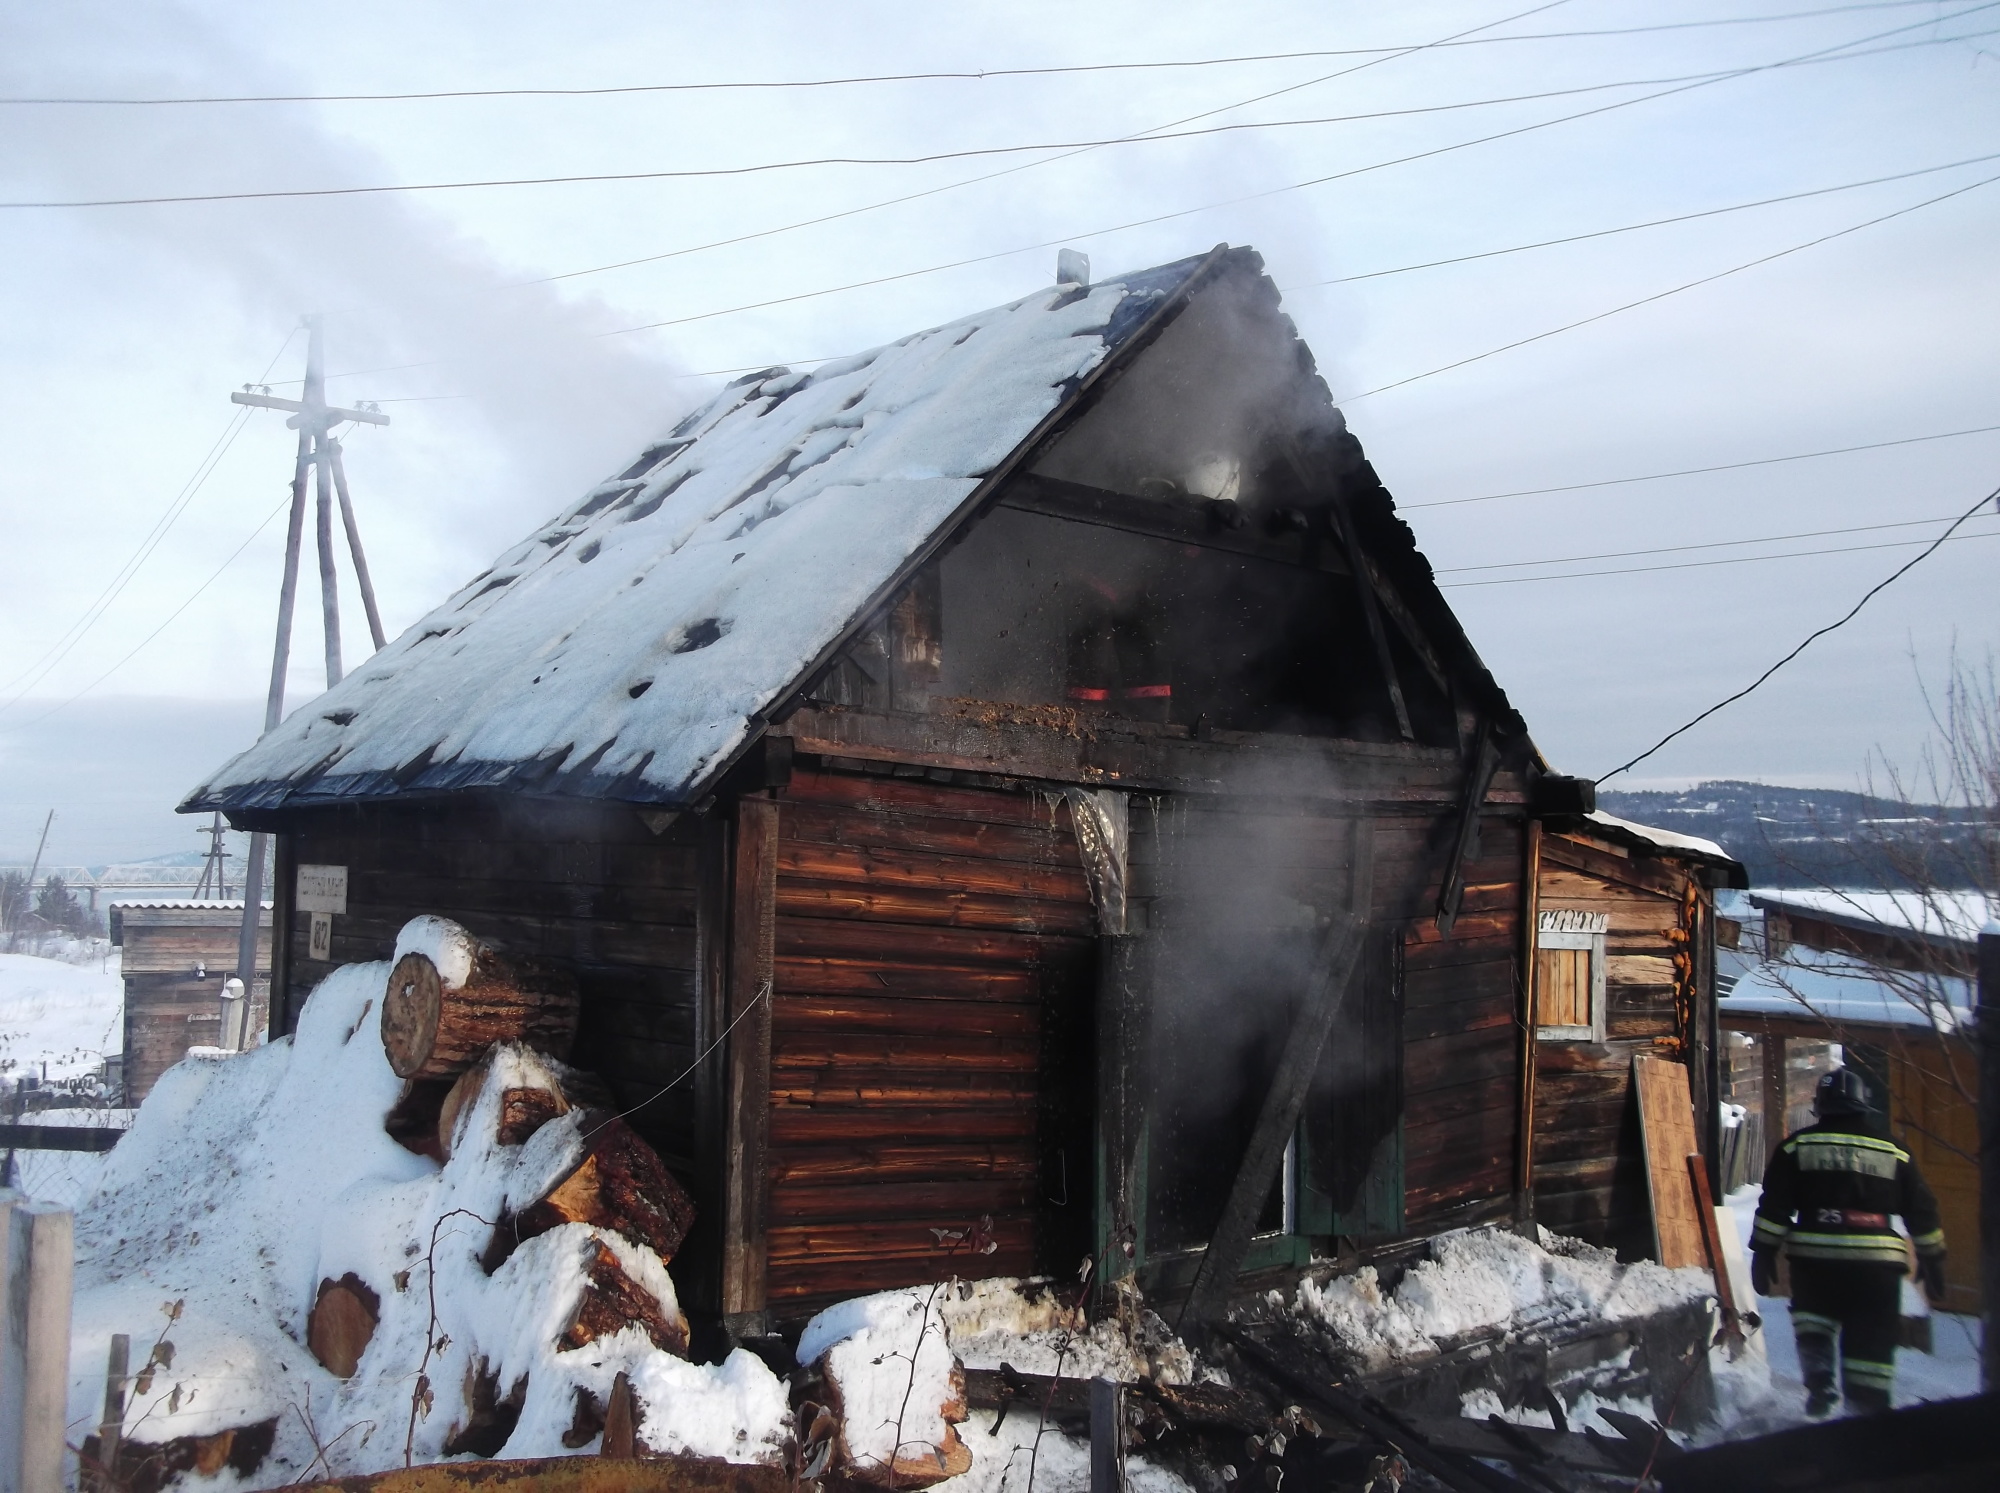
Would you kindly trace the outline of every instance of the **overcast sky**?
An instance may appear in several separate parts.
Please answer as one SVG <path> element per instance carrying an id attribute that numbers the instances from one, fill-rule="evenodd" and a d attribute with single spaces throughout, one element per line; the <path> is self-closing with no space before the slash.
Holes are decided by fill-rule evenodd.
<path id="1" fill-rule="evenodd" d="M 0 104 L 0 201 L 19 203 L 745 167 L 836 155 L 878 157 L 1111 140 L 1175 125 L 1183 138 L 897 165 L 825 165 L 706 177 L 138 206 L 0 207 L 0 862 L 28 855 L 47 808 L 59 813 L 50 856 L 77 863 L 195 846 L 170 802 L 254 730 L 267 670 L 293 440 L 279 413 L 249 417 L 191 496 L 188 484 L 234 426 L 230 388 L 301 375 L 300 313 L 324 314 L 336 397 L 380 400 L 394 424 L 347 439 L 347 465 L 391 635 L 625 458 L 729 370 L 847 353 L 1024 293 L 1051 279 L 1056 243 L 1084 249 L 1101 275 L 1236 242 L 1261 249 L 1335 395 L 1446 583 L 1454 605 L 1557 768 L 1597 776 L 1737 686 L 1860 596 L 2000 481 L 2000 431 L 1564 494 L 1459 500 L 2000 426 L 2000 182 L 2000 59 L 2000 3 L 1815 5 L 1814 0 L 1589 0 L 1405 4 L 515 4 L 412 7 L 351 0 L 337 15 L 294 7 L 13 5 L 0 12 L 0 93 L 11 98 L 383 93 L 777 81 L 1404 48 L 1207 66 L 776 89 L 404 101 L 178 105 Z M 1909 760 L 1926 730 L 1919 681 L 2000 642 L 2000 523 L 1990 512 L 1761 691 L 1655 757 L 1625 782 L 1724 776 L 1852 786 L 1872 748 Z M 1903 179 L 1400 275 L 1346 278 L 1892 176 Z M 292 670 L 296 699 L 320 688 L 320 646 L 308 591 Z M 1451 365 L 1796 247 L 1799 252 L 1444 372 Z M 358 599 L 347 597 L 349 662 L 367 647 Z M 124 568 L 170 512 L 174 520 L 128 578 Z M 1565 566 L 1465 570 L 1609 554 Z"/>

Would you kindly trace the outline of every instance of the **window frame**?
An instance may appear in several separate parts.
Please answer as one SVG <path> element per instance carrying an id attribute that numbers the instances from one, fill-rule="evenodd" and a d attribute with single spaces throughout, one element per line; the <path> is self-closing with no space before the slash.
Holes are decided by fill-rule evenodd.
<path id="1" fill-rule="evenodd" d="M 1570 908 L 1550 908 L 1538 912 L 1535 946 L 1538 964 L 1540 950 L 1579 950 L 1588 952 L 1590 1021 L 1588 1025 L 1553 1025 L 1540 1022 L 1542 994 L 1538 977 L 1536 985 L 1537 1040 L 1601 1042 L 1606 1041 L 1606 941 L 1609 913 Z"/>

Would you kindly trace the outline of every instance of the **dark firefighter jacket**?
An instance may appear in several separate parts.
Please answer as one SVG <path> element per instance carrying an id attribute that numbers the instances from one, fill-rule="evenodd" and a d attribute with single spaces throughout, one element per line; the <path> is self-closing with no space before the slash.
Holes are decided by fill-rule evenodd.
<path id="1" fill-rule="evenodd" d="M 1936 1200 L 1908 1153 L 1890 1141 L 1865 1132 L 1866 1120 L 1841 1118 L 1823 1121 L 1789 1136 L 1772 1158 L 1766 1172 L 1752 1239 L 1753 1249 L 1786 1247 L 1793 1259 L 1905 1264 L 1905 1243 L 1892 1227 L 1891 1215 L 1901 1215 L 1920 1256 L 1941 1254 L 1946 1248 Z"/>

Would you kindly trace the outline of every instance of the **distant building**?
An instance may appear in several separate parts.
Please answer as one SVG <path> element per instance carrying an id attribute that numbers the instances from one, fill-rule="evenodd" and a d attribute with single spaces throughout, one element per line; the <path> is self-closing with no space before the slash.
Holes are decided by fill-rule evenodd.
<path id="1" fill-rule="evenodd" d="M 1879 1123 L 1916 1159 L 1939 1198 L 1950 1248 L 1947 1305 L 1953 1311 L 1979 1311 L 1977 1055 L 1973 1019 L 1977 929 L 1994 911 L 1976 894 L 1949 891 L 1931 896 L 1805 889 L 1753 893 L 1749 900 L 1762 914 L 1762 935 L 1752 940 L 1763 957 L 1737 979 L 1718 1003 L 1731 1082 L 1725 1095 L 1761 1117 L 1761 1152 L 1747 1171 L 1751 1180 L 1785 1133 L 1811 1121 L 1810 1096 L 1815 1074 L 1843 1062 L 1868 1076 L 1879 1104 Z"/>
<path id="2" fill-rule="evenodd" d="M 126 1105 L 140 1105 L 163 1073 L 196 1045 L 215 1045 L 220 1041 L 223 982 L 234 972 L 244 904 L 239 900 L 141 900 L 113 902 L 109 909 L 110 942 L 121 947 L 125 990 L 123 1075 Z M 270 903 L 264 903 L 247 1032 L 260 1035 L 266 1027 L 270 964 Z"/>

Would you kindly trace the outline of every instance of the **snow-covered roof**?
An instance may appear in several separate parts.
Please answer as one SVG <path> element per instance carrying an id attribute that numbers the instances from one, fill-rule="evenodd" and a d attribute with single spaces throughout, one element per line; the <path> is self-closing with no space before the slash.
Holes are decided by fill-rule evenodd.
<path id="1" fill-rule="evenodd" d="M 687 803 L 757 735 L 766 714 L 802 685 L 976 503 L 986 484 L 1039 435 L 1090 374 L 1155 313 L 1213 268 L 1249 251 L 1218 251 L 1082 289 L 1062 285 L 806 373 L 775 369 L 737 379 L 614 478 L 601 484 L 320 697 L 302 707 L 191 795 L 182 809 L 271 809 L 283 804 L 498 786 L 646 802 Z"/>
<path id="2" fill-rule="evenodd" d="M 1851 954 L 1794 947 L 1783 959 L 1763 961 L 1741 976 L 1720 1005 L 1724 1013 L 1748 1012 L 1840 1023 L 1932 1027 L 1943 1032 L 1969 1026 L 1973 1020 L 1973 983 L 1964 978 L 1923 973 L 1886 971 Z"/>
<path id="3" fill-rule="evenodd" d="M 1632 822 L 1602 811 L 1593 811 L 1585 817 L 1587 824 L 1623 842 L 1645 848 L 1703 860 L 1731 873 L 1732 884 L 1740 888 L 1748 886 L 1747 871 L 1716 842 Z"/>
<path id="4" fill-rule="evenodd" d="M 240 913 L 244 906 L 243 899 L 183 899 L 116 899 L 106 906 L 123 911 L 145 910 L 233 911 Z M 269 900 L 262 900 L 258 905 L 268 911 L 274 904 Z"/>
<path id="5" fill-rule="evenodd" d="M 1987 896 L 1975 891 L 1893 892 L 1808 888 L 1753 892 L 1751 901 L 1764 910 L 1815 918 L 1857 930 L 1913 935 L 1929 940 L 1971 944 L 2000 908 Z"/>

